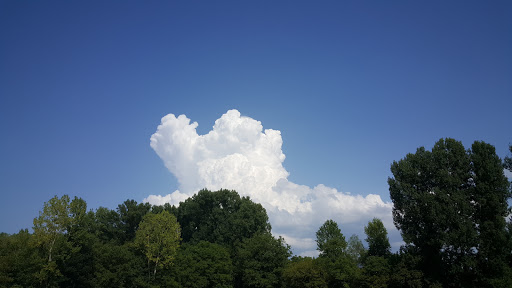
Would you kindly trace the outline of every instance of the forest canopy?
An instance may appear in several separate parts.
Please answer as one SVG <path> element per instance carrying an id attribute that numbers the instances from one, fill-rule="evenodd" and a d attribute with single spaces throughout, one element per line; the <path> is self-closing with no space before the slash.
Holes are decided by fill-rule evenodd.
<path id="1" fill-rule="evenodd" d="M 458 141 L 449 138 L 439 140 L 430 151 L 422 147 L 391 164 L 392 177 L 388 179 L 390 195 L 393 202 L 393 220 L 405 243 L 397 252 L 392 253 L 386 229 L 380 219 L 374 218 L 364 226 L 364 242 L 356 235 L 344 235 L 342 226 L 332 219 L 328 219 L 317 229 L 316 238 L 319 257 L 292 256 L 291 248 L 283 238 L 272 235 L 267 213 L 261 205 L 230 190 L 202 190 L 176 207 L 168 204 L 158 206 L 127 200 L 114 209 L 102 207 L 88 211 L 86 200 L 66 195 L 49 199 L 33 222 L 33 233 L 24 228 L 15 234 L 0 233 L 0 287 L 512 287 L 512 224 L 509 219 L 511 190 L 503 169 L 512 169 L 510 156 L 501 161 L 492 145 L 476 141 L 468 150 Z"/>

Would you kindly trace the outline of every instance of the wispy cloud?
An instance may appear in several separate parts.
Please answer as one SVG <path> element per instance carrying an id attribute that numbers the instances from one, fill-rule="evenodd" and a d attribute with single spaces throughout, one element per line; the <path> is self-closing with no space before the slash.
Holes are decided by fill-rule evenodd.
<path id="1" fill-rule="evenodd" d="M 231 110 L 218 119 L 209 134 L 197 135 L 197 122 L 192 122 L 184 115 L 176 116 L 172 114 L 163 117 L 161 123 L 151 138 L 151 146 L 163 161 L 171 173 L 175 175 L 179 183 L 179 190 L 165 196 L 151 195 L 143 200 L 158 205 L 165 203 L 177 204 L 203 188 L 217 190 L 222 188 L 235 190 L 244 196 L 250 196 L 252 200 L 262 204 L 269 215 L 274 234 L 283 236 L 296 252 L 305 255 L 314 255 L 316 247 L 314 240 L 316 231 L 325 220 L 332 219 L 338 222 L 347 238 L 353 233 L 361 234 L 363 226 L 374 217 L 381 218 L 390 232 L 397 234 L 392 222 L 391 213 L 392 203 L 384 202 L 379 195 L 371 194 L 366 196 L 352 195 L 320 184 L 313 188 L 288 181 L 289 174 L 283 166 L 285 158 L 282 149 L 282 140 L 280 130 L 264 129 L 260 121 L 241 115 L 238 110 Z"/>

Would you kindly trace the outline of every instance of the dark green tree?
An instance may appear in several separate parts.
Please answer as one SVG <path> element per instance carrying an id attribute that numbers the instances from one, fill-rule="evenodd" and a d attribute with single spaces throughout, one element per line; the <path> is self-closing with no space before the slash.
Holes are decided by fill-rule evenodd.
<path id="1" fill-rule="evenodd" d="M 430 152 L 421 146 L 415 154 L 409 154 L 403 159 L 390 165 L 394 177 L 388 179 L 391 197 L 394 203 L 393 216 L 396 227 L 400 230 L 405 242 L 415 246 L 421 259 L 421 269 L 425 276 L 425 283 L 441 283 L 445 286 L 486 287 L 490 280 L 479 283 L 481 273 L 490 267 L 495 267 L 497 272 L 488 274 L 493 280 L 503 275 L 502 262 L 503 256 L 499 256 L 496 261 L 490 260 L 489 255 L 497 255 L 501 248 L 496 248 L 495 243 L 504 243 L 504 218 L 508 212 L 506 202 L 510 197 L 507 183 L 500 160 L 491 145 L 476 141 L 471 150 L 466 151 L 462 143 L 449 138 L 439 140 Z"/>
<path id="2" fill-rule="evenodd" d="M 70 204 L 70 215 L 71 219 L 67 230 L 67 245 L 63 247 L 65 250 L 66 257 L 62 257 L 58 262 L 59 269 L 63 275 L 62 279 L 58 282 L 60 287 L 94 287 L 94 252 L 93 247 L 98 240 L 95 233 L 95 221 L 94 212 L 91 211 L 87 212 L 87 204 L 83 199 L 75 197 Z"/>
<path id="3" fill-rule="evenodd" d="M 42 257 L 36 248 L 33 235 L 29 233 L 27 229 L 19 230 L 19 233 L 11 235 L 3 233 L 0 234 L 0 287 L 39 287 L 40 285 L 39 280 L 35 277 L 47 262 L 47 257 Z"/>
<path id="4" fill-rule="evenodd" d="M 347 243 L 343 234 L 335 221 L 331 220 L 327 220 L 319 229 L 316 233 L 317 239 L 317 246 L 320 253 L 318 260 L 319 263 L 326 272 L 327 278 L 328 287 L 348 287 L 356 285 L 359 280 L 360 272 L 356 261 L 346 252 Z"/>
<path id="5" fill-rule="evenodd" d="M 388 259 L 391 254 L 391 248 L 387 234 L 387 231 L 380 219 L 374 218 L 363 228 L 367 237 L 365 240 L 368 244 L 368 250 L 366 254 L 363 258 L 364 266 L 362 273 L 362 286 L 367 287 L 388 287 L 390 276 L 390 266 L 388 262 Z"/>
<path id="6" fill-rule="evenodd" d="M 131 241 L 135 238 L 135 234 L 142 219 L 151 209 L 151 204 L 147 203 L 142 203 L 138 204 L 135 200 L 127 200 L 122 204 L 118 205 L 117 211 L 119 215 L 119 219 L 120 223 L 116 225 L 123 231 L 122 236 L 123 237 L 122 242 Z"/>
<path id="7" fill-rule="evenodd" d="M 116 211 L 103 207 L 99 207 L 96 211 L 94 216 L 95 218 L 95 227 L 94 232 L 99 240 L 103 242 L 113 242 L 119 244 L 124 243 L 125 239 L 126 224 L 121 222 L 120 216 Z"/>
<path id="8" fill-rule="evenodd" d="M 423 273 L 421 270 L 421 257 L 417 251 L 417 247 L 409 245 L 405 245 L 401 247 L 399 252 L 392 255 L 391 256 L 389 261 L 391 269 L 391 275 L 389 285 L 389 287 L 398 288 L 419 288 L 430 285 L 422 285 L 425 283 Z"/>
<path id="9" fill-rule="evenodd" d="M 478 278 L 477 285 L 480 287 L 490 287 L 503 286 L 503 276 L 507 269 L 506 259 L 507 255 L 507 243 L 506 218 L 510 212 L 507 201 L 511 197 L 508 179 L 503 175 L 502 161 L 496 154 L 495 149 L 492 145 L 482 142 L 477 141 L 472 145 L 470 157 L 471 161 L 472 174 L 471 193 L 473 197 L 474 209 L 474 217 L 476 226 L 476 230 L 479 236 L 477 240 L 477 264 Z"/>
<path id="10" fill-rule="evenodd" d="M 177 218 L 182 228 L 182 237 L 184 242 L 197 243 L 202 240 L 223 245 L 227 247 L 232 247 L 245 238 L 249 238 L 258 233 L 270 232 L 271 229 L 265 209 L 259 204 L 254 203 L 247 197 L 240 197 L 238 193 L 234 191 L 224 190 L 213 192 L 206 190 L 201 190 L 197 194 L 181 203 L 177 210 Z"/>
<path id="11" fill-rule="evenodd" d="M 389 239 L 387 235 L 387 231 L 383 224 L 381 220 L 377 218 L 373 218 L 364 229 L 367 238 L 365 239 L 368 244 L 368 248 L 367 255 L 370 256 L 389 256 L 391 253 L 391 246 L 389 242 Z"/>
<path id="12" fill-rule="evenodd" d="M 334 259 L 342 255 L 345 250 L 347 246 L 347 243 L 344 236 L 335 221 L 329 219 L 322 225 L 316 233 L 317 248 L 320 252 L 320 256 L 329 258 Z"/>
<path id="13" fill-rule="evenodd" d="M 291 261 L 286 267 L 283 272 L 283 278 L 285 283 L 285 287 L 290 288 L 327 288 L 326 276 L 324 271 L 322 269 L 314 259 L 310 257 L 292 257 Z"/>
<path id="14" fill-rule="evenodd" d="M 365 265 L 362 272 L 362 277 L 363 287 L 374 288 L 383 288 L 388 287 L 389 282 L 390 278 L 390 266 L 387 259 L 383 256 L 368 256 L 365 260 Z"/>
<path id="15" fill-rule="evenodd" d="M 260 287 L 280 287 L 282 284 L 282 272 L 288 261 L 288 259 L 291 255 L 290 246 L 285 243 L 284 239 L 280 237 L 276 239 L 268 232 L 259 233 L 250 238 L 245 238 L 237 246 L 233 261 L 235 265 L 235 287 L 249 287 L 253 288 Z"/>
<path id="16" fill-rule="evenodd" d="M 102 243 L 98 242 L 94 248 L 94 283 L 95 287 L 118 287 L 122 288 L 135 287 L 148 287 L 147 268 L 147 260 L 143 254 L 131 243 L 119 245 L 112 242 Z"/>
<path id="17" fill-rule="evenodd" d="M 223 247 L 217 244 L 211 243 L 205 241 L 201 241 L 197 244 L 184 244 L 179 251 L 176 260 L 177 266 L 173 269 L 177 284 L 181 287 L 196 288 L 202 288 L 213 287 L 226 288 L 233 287 L 233 267 L 229 252 Z"/>

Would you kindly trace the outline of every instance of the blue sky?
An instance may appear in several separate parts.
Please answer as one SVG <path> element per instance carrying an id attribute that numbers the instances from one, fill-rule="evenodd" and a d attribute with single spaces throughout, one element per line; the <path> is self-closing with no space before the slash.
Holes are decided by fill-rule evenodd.
<path id="1" fill-rule="evenodd" d="M 389 201 L 387 180 L 390 164 L 421 146 L 431 147 L 441 136 L 461 140 L 467 148 L 476 139 L 494 144 L 500 157 L 504 157 L 511 142 L 510 109 L 512 101 L 512 4 L 508 1 L 152 1 L 0 1 L 0 162 L 0 231 L 14 233 L 23 228 L 29 228 L 45 202 L 55 195 L 67 194 L 84 198 L 92 209 L 101 206 L 114 208 L 128 198 L 140 201 L 151 194 L 168 194 L 179 188 L 179 184 L 150 146 L 150 139 L 165 114 L 184 115 L 199 123 L 197 133 L 204 134 L 211 130 L 214 122 L 230 109 L 237 109 L 241 114 L 260 121 L 263 127 L 281 131 L 288 180 L 311 187 L 321 184 L 358 195 L 376 194 Z"/>

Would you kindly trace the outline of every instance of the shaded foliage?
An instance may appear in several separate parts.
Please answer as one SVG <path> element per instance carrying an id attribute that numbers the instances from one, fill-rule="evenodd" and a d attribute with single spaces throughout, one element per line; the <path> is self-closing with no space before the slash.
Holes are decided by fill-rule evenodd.
<path id="1" fill-rule="evenodd" d="M 421 270 L 425 275 L 427 283 L 439 283 L 447 287 L 455 287 L 459 285 L 466 287 L 491 287 L 502 278 L 507 268 L 505 261 L 506 253 L 506 242 L 505 219 L 509 212 L 506 201 L 510 198 L 509 184 L 503 173 L 502 162 L 496 154 L 493 146 L 483 142 L 475 142 L 470 150 L 465 150 L 462 143 L 449 138 L 439 140 L 429 152 L 420 146 L 415 154 L 409 154 L 403 159 L 390 165 L 394 177 L 388 180 L 391 197 L 394 203 L 393 216 L 396 226 L 400 230 L 405 242 L 416 247 L 421 260 Z"/>
<path id="2" fill-rule="evenodd" d="M 367 224 L 364 228 L 365 233 L 367 236 L 366 241 L 368 244 L 368 248 L 367 255 L 371 257 L 372 256 L 389 256 L 391 253 L 391 246 L 389 242 L 389 239 L 387 235 L 387 231 L 383 224 L 381 220 L 377 218 L 375 218 Z"/>
<path id="3" fill-rule="evenodd" d="M 228 250 L 217 244 L 204 241 L 194 244 L 185 244 L 178 253 L 176 261 L 178 264 L 173 270 L 176 274 L 176 280 L 180 287 L 200 288 L 205 287 L 215 287 L 224 288 L 233 287 L 233 265 Z"/>
<path id="4" fill-rule="evenodd" d="M 212 192 L 205 189 L 200 191 L 195 195 L 181 203 L 176 212 L 178 221 L 182 228 L 182 237 L 184 242 L 198 243 L 200 241 L 205 241 L 231 247 L 245 238 L 249 238 L 258 233 L 269 232 L 271 228 L 268 219 L 265 209 L 259 204 L 254 203 L 247 197 L 240 197 L 236 191 L 222 190 Z"/>
<path id="5" fill-rule="evenodd" d="M 250 238 L 245 238 L 237 245 L 235 255 L 233 260 L 235 265 L 235 287 L 280 287 L 282 284 L 282 272 L 288 260 L 291 255 L 290 248 L 281 237 L 275 238 L 268 232 L 259 233 Z"/>
<path id="6" fill-rule="evenodd" d="M 317 261 L 310 257 L 292 257 L 290 262 L 283 271 L 282 277 L 286 287 L 293 288 L 327 288 L 327 285 L 325 271 L 319 266 Z"/>

